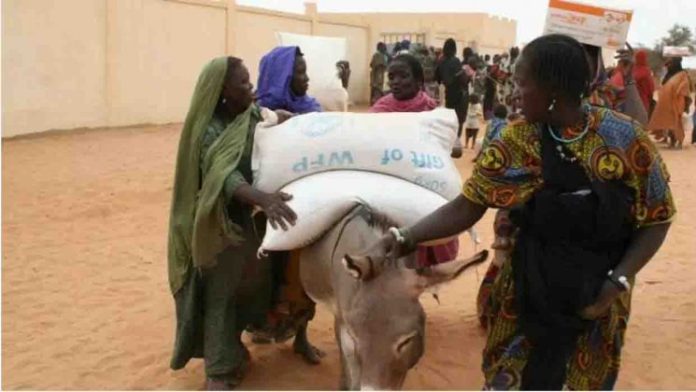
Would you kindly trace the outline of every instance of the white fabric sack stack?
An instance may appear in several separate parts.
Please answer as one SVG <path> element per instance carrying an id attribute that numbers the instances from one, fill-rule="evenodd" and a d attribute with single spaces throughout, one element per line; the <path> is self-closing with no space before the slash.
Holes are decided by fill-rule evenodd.
<path id="1" fill-rule="evenodd" d="M 456 138 L 457 120 L 453 109 L 437 109 L 429 112 L 415 113 L 312 113 L 295 117 L 275 127 L 273 122 L 262 122 L 256 129 L 252 166 L 254 173 L 254 186 L 265 192 L 277 192 L 285 186 L 304 177 L 329 171 L 350 170 L 379 173 L 398 177 L 437 193 L 450 200 L 460 194 L 462 185 L 461 178 L 450 156 Z"/>
<path id="2" fill-rule="evenodd" d="M 287 231 L 273 229 L 269 223 L 259 252 L 291 250 L 301 248 L 310 244 L 317 240 L 337 223 L 356 205 L 363 204 L 387 216 L 400 226 L 411 225 L 446 203 L 446 199 L 436 193 L 401 179 L 383 174 L 354 171 L 332 171 L 305 177 L 285 186 L 282 191 L 294 196 L 287 204 L 299 215 L 296 224 Z"/>

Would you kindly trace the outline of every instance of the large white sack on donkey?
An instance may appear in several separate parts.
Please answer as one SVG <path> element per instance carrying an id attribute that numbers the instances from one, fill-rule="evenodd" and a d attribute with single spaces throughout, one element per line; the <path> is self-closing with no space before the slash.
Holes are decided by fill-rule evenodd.
<path id="1" fill-rule="evenodd" d="M 456 138 L 457 120 L 454 111 L 447 109 L 437 109 L 429 112 L 408 113 L 312 113 L 295 117 L 275 127 L 263 122 L 256 129 L 252 166 L 254 173 L 254 186 L 265 192 L 275 192 L 291 182 L 312 174 L 337 170 L 360 170 L 396 176 L 433 191 L 450 200 L 460 194 L 462 184 L 460 176 L 450 156 Z"/>
<path id="2" fill-rule="evenodd" d="M 436 193 L 398 178 L 382 174 L 352 171 L 333 171 L 314 175 L 300 179 L 284 187 L 282 191 L 290 194 L 294 197 L 287 203 L 298 215 L 296 225 L 283 232 L 282 228 L 275 230 L 268 224 L 259 252 L 289 250 L 301 248 L 310 244 L 317 240 L 356 205 L 361 203 L 384 214 L 401 226 L 410 226 L 446 203 L 446 199 Z"/>

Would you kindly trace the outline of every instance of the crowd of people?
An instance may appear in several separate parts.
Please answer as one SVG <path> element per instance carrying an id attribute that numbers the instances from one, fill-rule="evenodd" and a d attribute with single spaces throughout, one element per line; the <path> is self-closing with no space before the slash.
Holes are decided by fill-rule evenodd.
<path id="1" fill-rule="evenodd" d="M 653 101 L 644 54 L 619 51 L 620 66 L 608 73 L 603 64 L 600 48 L 582 44 L 568 36 L 550 35 L 537 38 L 524 48 L 489 57 L 465 47 L 459 60 L 455 41 L 449 38 L 441 51 L 400 42 L 391 52 L 380 42 L 370 63 L 371 113 L 431 111 L 441 104 L 457 112 L 460 138 L 465 131 L 464 148 L 475 148 L 480 129 L 487 128 L 473 171 L 460 196 L 411 227 L 396 229 L 365 251 L 377 265 L 416 251 L 419 269 L 455 259 L 458 249 L 457 235 L 477 222 L 488 208 L 496 208 L 494 257 L 476 298 L 481 325 L 489 331 L 482 362 L 486 389 L 611 389 L 616 381 L 635 276 L 660 248 L 676 210 L 669 189 L 667 169 L 646 130 L 652 130 L 677 146 L 683 141 L 682 112 L 688 107 L 691 84 L 678 59 L 671 59 L 656 105 Z M 273 227 L 288 228 L 298 218 L 286 202 L 293 196 L 280 192 L 268 194 L 252 188 L 251 157 L 255 125 L 265 116 L 274 116 L 279 123 L 297 114 L 322 111 L 317 101 L 308 96 L 307 64 L 299 47 L 278 47 L 262 58 L 256 96 L 243 60 L 231 57 L 213 59 L 200 74 L 179 144 L 169 228 L 169 278 L 176 305 L 177 325 L 172 368 L 181 369 L 192 357 L 204 357 L 208 389 L 230 389 L 243 379 L 250 357 L 240 337 L 245 329 L 253 333 L 255 342 L 281 341 L 295 337 L 294 349 L 312 363 L 317 363 L 323 354 L 308 342 L 307 326 L 314 314 L 314 304 L 304 293 L 297 277 L 297 257 L 292 251 L 271 255 L 271 263 L 257 263 L 257 250 L 267 219 Z M 451 239 L 436 246 L 418 245 L 443 237 Z M 252 214 L 258 207 L 264 214 Z"/>

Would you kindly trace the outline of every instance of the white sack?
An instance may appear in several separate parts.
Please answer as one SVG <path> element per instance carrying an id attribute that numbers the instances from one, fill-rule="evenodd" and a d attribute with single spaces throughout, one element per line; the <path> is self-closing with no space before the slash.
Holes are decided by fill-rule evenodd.
<path id="1" fill-rule="evenodd" d="M 256 128 L 252 166 L 254 173 L 254 187 L 266 192 L 276 192 L 289 183 L 309 175 L 334 170 L 362 170 L 396 176 L 436 192 L 450 201 L 460 194 L 462 185 L 460 176 L 450 156 L 456 138 L 457 120 L 453 110 L 437 109 L 428 113 L 312 113 L 295 117 L 280 125 L 268 127 L 269 123 L 262 123 Z"/>
<path id="2" fill-rule="evenodd" d="M 412 225 L 447 202 L 442 196 L 406 181 L 390 176 L 374 173 L 351 171 L 334 171 L 309 176 L 291 183 L 281 190 L 294 196 L 287 204 L 296 212 L 298 218 L 296 224 L 287 231 L 273 229 L 269 223 L 259 252 L 289 250 L 301 248 L 310 244 L 318 239 L 339 221 L 357 204 L 363 204 L 387 216 L 400 226 Z"/>

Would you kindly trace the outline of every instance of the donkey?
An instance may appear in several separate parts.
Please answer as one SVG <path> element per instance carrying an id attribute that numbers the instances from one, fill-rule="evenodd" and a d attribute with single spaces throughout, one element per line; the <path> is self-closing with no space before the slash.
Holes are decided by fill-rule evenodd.
<path id="1" fill-rule="evenodd" d="M 359 254 L 376 241 L 393 225 L 386 217 L 373 211 L 363 205 L 358 205 L 318 241 L 303 250 L 300 259 L 300 278 L 307 293 L 315 302 L 325 304 L 335 316 L 334 328 L 341 355 L 341 368 L 340 388 L 356 390 L 401 389 L 408 371 L 418 362 L 424 351 L 425 314 L 418 297 L 430 287 L 453 280 L 469 267 L 484 262 L 487 257 L 487 251 L 480 252 L 469 260 L 450 262 L 420 271 L 396 266 L 410 261 L 403 259 L 391 265 L 377 266 L 368 257 L 352 257 L 347 254 Z"/>

